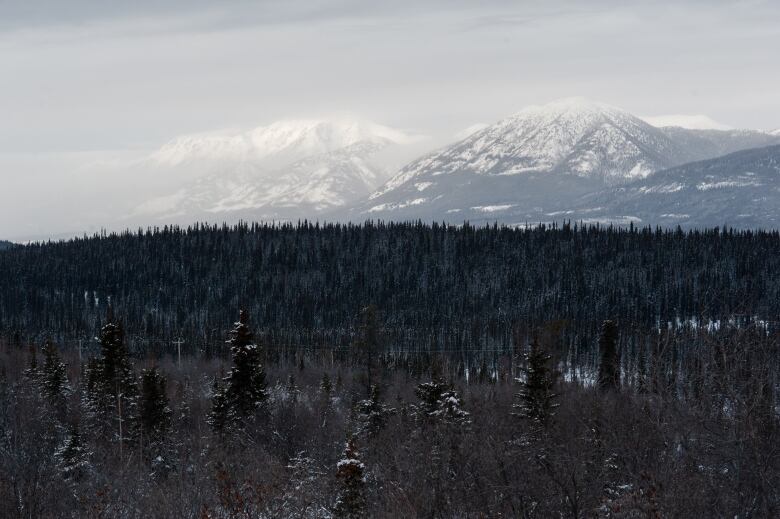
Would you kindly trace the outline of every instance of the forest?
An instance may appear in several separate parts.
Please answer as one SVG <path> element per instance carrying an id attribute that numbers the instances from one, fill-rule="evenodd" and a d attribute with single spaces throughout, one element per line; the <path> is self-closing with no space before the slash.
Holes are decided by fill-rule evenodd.
<path id="1" fill-rule="evenodd" d="M 170 227 L 14 246 L 0 252 L 0 517 L 356 518 L 361 517 L 481 518 L 494 517 L 548 518 L 777 517 L 780 513 L 780 425 L 776 400 L 780 371 L 780 233 L 718 229 L 694 231 L 605 227 L 571 224 L 523 228 L 403 224 L 324 225 L 302 224 Z"/>

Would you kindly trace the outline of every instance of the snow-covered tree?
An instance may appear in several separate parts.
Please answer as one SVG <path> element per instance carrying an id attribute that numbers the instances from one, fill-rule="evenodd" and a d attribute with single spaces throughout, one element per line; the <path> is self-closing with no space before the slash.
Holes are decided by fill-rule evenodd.
<path id="1" fill-rule="evenodd" d="M 77 424 L 72 424 L 69 429 L 68 436 L 65 442 L 55 453 L 55 458 L 63 478 L 70 481 L 77 482 L 84 478 L 88 473 L 90 469 L 90 465 L 89 460 L 90 454 L 84 444 Z"/>
<path id="2" fill-rule="evenodd" d="M 89 364 L 87 375 L 87 387 L 88 391 L 86 407 L 91 420 L 91 427 L 98 436 L 113 438 L 119 443 L 119 457 L 123 456 L 124 447 L 131 438 L 135 427 L 134 423 L 137 417 L 138 386 L 124 341 L 124 332 L 121 324 L 115 320 L 112 307 L 108 307 L 106 323 L 101 330 L 99 340 L 101 347 L 101 358 Z"/>
<path id="3" fill-rule="evenodd" d="M 353 439 L 350 438 L 347 442 L 342 458 L 338 461 L 336 475 L 339 485 L 339 491 L 334 511 L 334 517 L 344 519 L 354 519 L 366 517 L 365 474 L 364 476 L 365 466 L 361 461 Z"/>
<path id="4" fill-rule="evenodd" d="M 430 382 L 422 383 L 417 386 L 415 393 L 420 401 L 418 405 L 412 410 L 418 419 L 427 419 L 442 423 L 465 425 L 470 422 L 470 416 L 468 412 L 462 409 L 462 399 L 452 385 L 444 382 L 437 376 Z"/>
<path id="5" fill-rule="evenodd" d="M 221 431 L 228 425 L 242 425 L 247 418 L 251 416 L 266 403 L 268 397 L 264 370 L 261 361 L 259 347 L 253 342 L 253 336 L 248 324 L 248 313 L 241 309 L 239 322 L 235 323 L 235 327 L 230 333 L 230 338 L 227 342 L 231 345 L 231 352 L 233 363 L 232 369 L 224 379 L 224 386 L 219 387 L 215 393 L 212 412 L 209 417 L 209 422 L 216 431 Z"/>
<path id="6" fill-rule="evenodd" d="M 380 391 L 377 385 L 373 385 L 370 398 L 358 402 L 355 408 L 358 434 L 364 434 L 369 437 L 373 437 L 377 434 L 385 427 L 390 416 L 395 413 L 395 409 L 388 406 L 382 403 Z"/>

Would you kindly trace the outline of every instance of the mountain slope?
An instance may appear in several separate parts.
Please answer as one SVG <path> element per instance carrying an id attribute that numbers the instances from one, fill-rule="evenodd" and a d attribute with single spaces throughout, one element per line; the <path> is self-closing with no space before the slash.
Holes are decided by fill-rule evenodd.
<path id="1" fill-rule="evenodd" d="M 8 241 L 0 240 L 0 250 L 3 250 L 11 248 L 13 245 L 13 243 Z"/>
<path id="2" fill-rule="evenodd" d="M 623 186 L 587 195 L 580 199 L 576 207 L 560 216 L 575 220 L 625 223 L 629 221 L 654 225 L 680 225 L 685 227 L 723 225 L 741 228 L 780 228 L 780 145 L 741 151 L 723 157 L 687 164 L 657 173 L 651 177 Z"/>
<path id="3" fill-rule="evenodd" d="M 726 130 L 694 130 L 672 127 L 657 128 L 620 109 L 579 98 L 575 98 L 527 108 L 452 145 L 409 164 L 365 201 L 346 212 L 338 213 L 340 218 L 358 220 L 369 218 L 396 220 L 413 219 L 463 221 L 499 220 L 508 223 L 549 220 L 550 215 L 563 214 L 583 195 L 650 177 L 656 172 L 686 163 L 714 157 L 742 149 L 780 143 L 780 139 L 761 132 Z"/>

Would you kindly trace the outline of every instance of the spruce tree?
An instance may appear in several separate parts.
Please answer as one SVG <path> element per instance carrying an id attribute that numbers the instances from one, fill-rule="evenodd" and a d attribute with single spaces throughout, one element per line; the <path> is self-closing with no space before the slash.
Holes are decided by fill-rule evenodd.
<path id="1" fill-rule="evenodd" d="M 380 390 L 375 384 L 372 389 L 370 398 L 361 401 L 357 403 L 356 408 L 358 427 L 358 433 L 372 437 L 378 434 L 386 425 L 389 418 L 396 410 L 390 407 L 382 404 Z"/>
<path id="2" fill-rule="evenodd" d="M 23 374 L 26 379 L 33 381 L 37 381 L 40 376 L 40 370 L 38 366 L 37 357 L 37 352 L 35 347 L 31 344 L 29 347 L 29 354 L 28 367 L 24 370 Z"/>
<path id="3" fill-rule="evenodd" d="M 166 379 L 155 367 L 142 371 L 141 382 L 141 392 L 139 406 L 139 424 L 143 440 L 147 445 L 160 444 L 165 440 L 170 428 L 172 411 L 169 406 L 169 402 L 166 392 Z"/>
<path id="4" fill-rule="evenodd" d="M 132 431 L 136 428 L 134 423 L 136 418 L 138 390 L 137 383 L 124 341 L 123 327 L 115 320 L 112 308 L 108 307 L 106 323 L 101 330 L 99 340 L 101 347 L 101 359 L 90 364 L 87 383 L 89 389 L 88 404 L 94 431 L 99 437 L 113 437 L 119 444 L 119 453 L 122 458 L 125 445 L 132 437 Z"/>
<path id="5" fill-rule="evenodd" d="M 364 464 L 358 459 L 358 452 L 351 437 L 347 443 L 342 458 L 338 463 L 336 475 L 339 485 L 339 492 L 334 510 L 334 517 L 341 519 L 354 519 L 366 517 Z"/>
<path id="6" fill-rule="evenodd" d="M 65 364 L 61 362 L 58 350 L 51 340 L 47 340 L 44 345 L 43 351 L 44 355 L 44 364 L 42 369 L 40 381 L 41 385 L 41 392 L 54 410 L 59 419 L 63 419 L 67 411 L 67 403 L 68 383 Z"/>
<path id="7" fill-rule="evenodd" d="M 518 379 L 521 385 L 521 389 L 516 396 L 516 401 L 514 405 L 515 415 L 539 425 L 545 425 L 557 406 L 553 401 L 556 396 L 553 391 L 555 384 L 555 373 L 549 366 L 551 357 L 541 346 L 536 338 L 534 338 L 526 355 L 525 375 L 524 379 Z"/>
<path id="8" fill-rule="evenodd" d="M 215 394 L 214 407 L 210 416 L 210 422 L 215 430 L 219 431 L 229 424 L 240 426 L 261 407 L 265 405 L 268 397 L 266 386 L 265 374 L 261 361 L 259 348 L 253 341 L 253 336 L 248 324 L 248 313 L 241 309 L 239 322 L 235 323 L 235 327 L 230 333 L 230 338 L 227 342 L 231 347 L 233 366 L 231 370 L 224 380 L 225 385 L 219 390 L 219 394 Z"/>
<path id="9" fill-rule="evenodd" d="M 601 333 L 599 340 L 600 362 L 598 377 L 598 385 L 603 390 L 607 390 L 618 389 L 620 384 L 619 355 L 617 348 L 618 332 L 617 325 L 612 320 L 607 320 L 603 322 Z"/>
<path id="10" fill-rule="evenodd" d="M 55 452 L 55 458 L 63 478 L 70 481 L 77 482 L 84 478 L 88 473 L 90 467 L 89 462 L 89 458 L 90 454 L 85 447 L 77 424 L 72 424 L 69 429 L 68 437 L 63 446 Z"/>

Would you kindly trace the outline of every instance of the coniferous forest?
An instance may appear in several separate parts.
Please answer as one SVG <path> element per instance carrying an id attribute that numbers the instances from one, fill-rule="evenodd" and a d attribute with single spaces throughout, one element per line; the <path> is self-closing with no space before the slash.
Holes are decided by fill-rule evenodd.
<path id="1" fill-rule="evenodd" d="M 401 224 L 328 225 L 302 224 L 172 227 L 10 247 L 0 252 L 0 517 L 235 518 L 297 517 L 550 518 L 777 517 L 780 513 L 780 424 L 776 397 L 780 376 L 780 233 L 718 229 L 692 231 L 567 225 L 526 228 Z"/>

